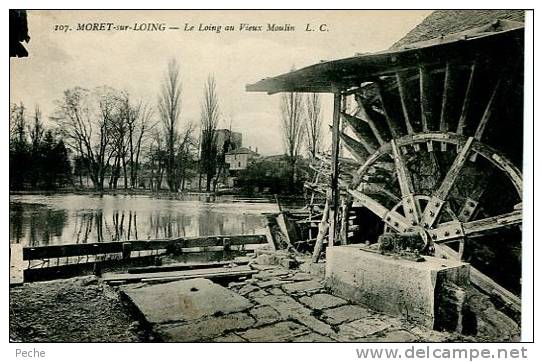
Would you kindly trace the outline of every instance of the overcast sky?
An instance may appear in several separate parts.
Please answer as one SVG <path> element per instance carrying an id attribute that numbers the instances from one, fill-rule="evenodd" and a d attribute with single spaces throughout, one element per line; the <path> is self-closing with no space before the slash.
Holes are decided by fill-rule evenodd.
<path id="1" fill-rule="evenodd" d="M 279 95 L 270 96 L 264 93 L 245 93 L 245 85 L 269 77 L 318 62 L 351 56 L 356 53 L 380 51 L 389 47 L 428 15 L 430 11 L 28 11 L 28 24 L 31 41 L 26 46 L 30 54 L 28 58 L 10 59 L 10 79 L 11 102 L 22 102 L 31 110 L 38 104 L 47 118 L 55 109 L 54 101 L 62 96 L 63 90 L 76 86 L 88 88 L 105 85 L 128 91 L 133 97 L 156 104 L 158 90 L 169 59 L 175 57 L 180 65 L 183 84 L 181 123 L 198 122 L 204 82 L 208 74 L 215 74 L 223 119 L 219 126 L 242 132 L 244 146 L 259 147 L 259 152 L 266 155 L 282 153 L 279 107 Z M 109 22 L 117 25 L 154 22 L 181 29 L 161 32 L 129 31 L 76 31 L 78 23 Z M 297 29 L 292 32 L 256 32 L 238 31 L 241 23 L 266 26 L 266 23 L 289 24 Z M 206 32 L 196 31 L 200 24 L 208 25 L 234 25 L 236 31 Z M 331 96 L 324 96 L 323 103 L 325 125 L 331 121 Z M 328 31 L 305 32 L 307 22 L 315 28 L 325 23 Z M 74 30 L 67 32 L 55 31 L 54 26 L 67 24 Z M 195 31 L 184 31 L 185 22 L 195 26 Z"/>

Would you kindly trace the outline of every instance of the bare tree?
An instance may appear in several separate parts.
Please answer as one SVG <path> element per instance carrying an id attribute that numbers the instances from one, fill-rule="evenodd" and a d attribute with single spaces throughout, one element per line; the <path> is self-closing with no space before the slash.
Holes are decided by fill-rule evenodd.
<path id="1" fill-rule="evenodd" d="M 200 159 L 201 165 L 201 173 L 206 174 L 206 191 L 211 191 L 211 183 L 216 172 L 217 156 L 218 153 L 216 141 L 216 131 L 220 116 L 219 98 L 216 89 L 216 83 L 213 76 L 209 75 L 204 88 L 204 97 L 201 106 L 201 134 L 200 149 L 201 155 Z"/>
<path id="2" fill-rule="evenodd" d="M 125 176 L 125 185 L 129 178 L 131 188 L 138 188 L 138 179 L 140 167 L 140 158 L 143 142 L 149 131 L 155 127 L 151 122 L 153 112 L 151 107 L 141 101 L 135 104 L 132 103 L 128 94 L 124 94 L 122 101 L 122 117 L 126 125 L 126 145 L 127 159 L 124 164 Z M 129 170 L 129 175 L 125 175 L 127 167 Z"/>
<path id="3" fill-rule="evenodd" d="M 94 186 L 98 190 L 103 190 L 107 166 L 115 153 L 115 147 L 111 147 L 112 131 L 112 125 L 118 105 L 114 90 L 106 87 L 97 88 L 93 93 L 83 88 L 77 87 L 65 91 L 62 99 L 57 102 L 57 111 L 53 118 L 57 123 L 61 132 L 64 136 L 67 145 L 76 151 L 84 159 Z"/>
<path id="4" fill-rule="evenodd" d="M 315 158 L 317 154 L 320 150 L 322 134 L 321 100 L 319 93 L 311 93 L 306 96 L 305 101 L 306 115 L 305 130 L 307 137 L 307 147 L 308 153 L 311 158 Z"/>
<path id="5" fill-rule="evenodd" d="M 304 136 L 303 108 L 302 99 L 302 94 L 293 92 L 289 93 L 282 93 L 280 107 L 281 114 L 284 149 L 290 164 L 291 169 L 290 176 L 290 187 L 292 192 L 296 176 L 296 164 L 300 151 Z"/>
<path id="6" fill-rule="evenodd" d="M 172 59 L 169 63 L 167 73 L 162 85 L 161 91 L 158 102 L 158 108 L 161 118 L 164 135 L 166 138 L 166 150 L 167 154 L 166 167 L 166 173 L 168 185 L 170 191 L 177 191 L 176 187 L 175 152 L 176 145 L 178 138 L 178 123 L 181 107 L 181 101 L 182 85 L 180 77 L 179 67 L 176 60 Z"/>
<path id="7" fill-rule="evenodd" d="M 161 188 L 165 167 L 167 160 L 165 146 L 164 148 L 163 136 L 160 130 L 155 129 L 152 133 L 152 140 L 149 146 L 148 157 L 149 166 L 150 170 L 150 189 L 152 190 L 159 191 Z"/>

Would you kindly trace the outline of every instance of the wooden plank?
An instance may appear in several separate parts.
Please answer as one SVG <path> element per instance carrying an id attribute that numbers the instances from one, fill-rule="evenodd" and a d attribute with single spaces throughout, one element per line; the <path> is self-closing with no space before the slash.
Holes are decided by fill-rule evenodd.
<path id="1" fill-rule="evenodd" d="M 366 148 L 359 142 L 351 137 L 342 132 L 341 131 L 340 137 L 344 145 L 354 158 L 360 163 L 364 163 L 368 156 L 370 155 Z"/>
<path id="2" fill-rule="evenodd" d="M 266 235 L 221 235 L 214 236 L 183 238 L 147 240 L 135 240 L 123 242 L 108 242 L 81 244 L 47 245 L 48 246 L 26 247 L 23 248 L 23 260 L 30 260 L 56 258 L 91 255 L 123 253 L 128 248 L 122 244 L 130 244 L 130 251 L 160 250 L 165 249 L 175 244 L 182 248 L 195 248 L 219 246 L 224 246 L 225 240 L 228 239 L 228 243 L 235 246 L 242 245 L 263 244 L 267 243 Z"/>
<path id="3" fill-rule="evenodd" d="M 476 60 L 472 65 L 470 70 L 470 74 L 465 94 L 460 117 L 458 123 L 456 133 L 459 134 L 463 134 L 467 121 L 467 117 L 471 103 L 471 96 L 473 89 L 474 85 L 474 81 L 476 70 L 478 65 Z"/>
<path id="4" fill-rule="evenodd" d="M 268 223 L 265 228 L 265 233 L 267 242 L 271 250 L 276 250 L 276 243 L 275 238 L 272 231 L 270 223 Z"/>
<path id="5" fill-rule="evenodd" d="M 177 271 L 209 269 L 223 267 L 234 264 L 239 266 L 240 265 L 246 265 L 249 263 L 249 259 L 241 261 L 223 261 L 200 263 L 177 263 L 165 265 L 157 266 L 136 267 L 127 269 L 129 274 L 155 273 L 162 272 Z"/>
<path id="6" fill-rule="evenodd" d="M 470 282 L 490 296 L 498 299 L 503 304 L 519 315 L 521 312 L 521 299 L 515 295 L 472 266 L 470 266 Z M 457 253 L 451 248 L 442 244 L 434 244 L 436 256 L 441 256 L 450 259 L 457 259 Z"/>
<path id="7" fill-rule="evenodd" d="M 164 280 L 179 280 L 197 278 L 207 278 L 212 279 L 239 276 L 246 276 L 259 272 L 254 270 L 247 266 L 246 266 L 228 268 L 224 267 L 220 268 L 198 269 L 193 270 L 177 271 L 132 274 L 128 273 L 106 273 L 102 275 L 102 279 L 108 283 L 117 282 L 125 283 L 130 282 L 140 282 Z"/>
<path id="8" fill-rule="evenodd" d="M 349 126 L 357 137 L 359 141 L 367 151 L 369 154 L 374 153 L 379 146 L 380 146 L 378 141 L 375 137 L 371 128 L 368 123 L 361 119 L 343 112 L 341 112 L 342 119 L 346 121 Z"/>
<path id="9" fill-rule="evenodd" d="M 10 269 L 9 273 L 10 279 L 9 285 L 14 286 L 22 284 L 24 281 L 24 275 L 23 246 L 20 244 L 10 244 Z"/>
<path id="10" fill-rule="evenodd" d="M 98 254 L 121 253 L 122 251 L 122 242 L 106 242 L 102 243 L 78 244 L 53 245 L 30 247 L 23 247 L 23 260 L 29 260 L 66 257 L 73 256 L 94 255 Z"/>
<path id="11" fill-rule="evenodd" d="M 421 112 L 421 119 L 423 132 L 428 132 L 434 130 L 432 109 L 431 98 L 431 94 L 433 94 L 433 91 L 430 78 L 431 76 L 427 68 L 422 65 L 419 69 L 420 102 Z"/>
<path id="12" fill-rule="evenodd" d="M 291 247 L 293 246 L 292 242 L 296 241 L 296 236 L 295 238 L 293 233 L 292 235 L 291 229 L 288 224 L 287 226 L 288 221 L 284 213 L 282 212 L 277 215 L 276 220 L 278 225 L 281 232 L 285 237 L 285 240 L 287 244 Z"/>
<path id="13" fill-rule="evenodd" d="M 515 210 L 515 211 L 505 214 L 472 221 L 463 223 L 464 234 L 472 237 L 486 235 L 490 233 L 494 232 L 502 228 L 507 227 L 518 225 L 522 224 L 522 210 Z"/>

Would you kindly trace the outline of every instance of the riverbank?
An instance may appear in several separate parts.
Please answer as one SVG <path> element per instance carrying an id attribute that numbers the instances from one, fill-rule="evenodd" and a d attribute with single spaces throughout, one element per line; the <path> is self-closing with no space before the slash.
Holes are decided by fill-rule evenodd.
<path id="1" fill-rule="evenodd" d="M 11 341 L 24 342 L 137 342 L 146 340 L 145 332 L 141 327 L 139 322 L 131 316 L 128 309 L 122 304 L 117 291 L 93 276 L 88 276 L 45 282 L 27 283 L 17 288 L 10 288 L 10 313 L 9 324 Z"/>
<path id="2" fill-rule="evenodd" d="M 376 312 L 333 295 L 324 288 L 322 281 L 324 264 L 312 264 L 303 259 L 296 257 L 295 263 L 301 263 L 299 268 L 292 269 L 292 262 L 281 265 L 268 265 L 266 257 L 258 256 L 250 265 L 257 272 L 250 278 L 221 285 L 209 282 L 203 283 L 203 279 L 191 279 L 199 286 L 190 290 L 203 292 L 212 285 L 214 290 L 221 290 L 237 301 L 221 307 L 221 298 L 212 298 L 213 308 L 196 316 L 191 309 L 189 320 L 183 320 L 182 313 L 177 313 L 178 305 L 168 303 L 168 307 L 160 308 L 156 302 L 152 302 L 157 296 L 153 293 L 147 294 L 151 299 L 149 311 L 139 302 L 139 309 L 131 298 L 131 290 L 142 291 L 146 288 L 165 290 L 175 282 L 160 284 L 132 284 L 116 287 L 110 286 L 95 277 L 84 277 L 28 284 L 10 289 L 10 336 L 12 340 L 26 342 L 140 342 L 144 341 L 199 342 L 281 342 L 432 342 L 477 341 L 472 337 L 434 331 L 415 325 L 410 321 Z M 167 315 L 178 319 L 163 322 Z"/>

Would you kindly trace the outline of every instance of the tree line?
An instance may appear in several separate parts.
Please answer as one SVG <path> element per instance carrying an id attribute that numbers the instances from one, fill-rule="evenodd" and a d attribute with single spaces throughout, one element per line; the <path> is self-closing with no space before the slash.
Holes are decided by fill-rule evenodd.
<path id="1" fill-rule="evenodd" d="M 46 130 L 43 125 L 41 111 L 37 106 L 31 118 L 27 114 L 27 110 L 23 104 L 11 104 L 10 110 L 9 170 L 10 190 L 22 190 L 27 186 L 32 188 L 55 189 L 71 183 L 71 166 L 68 151 L 62 139 L 51 130 Z"/>
<path id="2" fill-rule="evenodd" d="M 98 190 L 123 188 L 128 189 L 145 188 L 159 191 L 165 181 L 169 191 L 185 190 L 187 179 L 199 175 L 199 190 L 203 187 L 209 191 L 217 186 L 218 175 L 224 168 L 224 156 L 216 146 L 216 130 L 220 117 L 220 107 L 214 76 L 209 76 L 204 86 L 203 98 L 201 103 L 200 134 L 196 134 L 197 125 L 187 121 L 182 122 L 182 81 L 178 63 L 173 59 L 168 63 L 155 106 L 148 102 L 133 99 L 128 92 L 105 86 L 89 89 L 78 87 L 67 89 L 55 103 L 55 112 L 50 116 L 51 126 L 46 130 L 38 108 L 31 122 L 23 104 L 12 105 L 10 124 L 10 185 L 12 190 L 33 189 L 53 189 L 69 185 L 83 187 L 83 179 L 90 179 L 94 188 Z"/>
<path id="3" fill-rule="evenodd" d="M 81 87 L 66 89 L 55 103 L 55 110 L 49 117 L 49 127 L 45 127 L 39 107 L 29 116 L 24 104 L 12 104 L 10 115 L 10 186 L 12 190 L 33 189 L 57 189 L 65 186 L 84 187 L 84 180 L 90 180 L 94 189 L 100 191 L 106 189 L 134 189 L 143 188 L 157 191 L 162 189 L 165 182 L 167 189 L 173 192 L 185 190 L 187 182 L 197 177 L 199 190 L 215 191 L 221 178 L 227 171 L 224 155 L 228 150 L 228 144 L 219 150 L 215 133 L 222 115 L 215 78 L 210 75 L 203 86 L 199 124 L 183 119 L 183 86 L 181 73 L 177 60 L 173 59 L 167 65 L 155 103 L 134 99 L 128 92 L 105 86 L 88 89 Z M 320 95 L 316 94 L 286 93 L 281 96 L 280 111 L 285 154 L 288 169 L 281 172 L 281 177 L 286 180 L 285 192 L 296 193 L 301 183 L 297 169 L 303 144 L 307 147 L 307 154 L 312 158 L 320 151 L 322 124 Z M 259 166 L 247 171 L 253 176 L 239 178 L 251 183 L 259 177 Z"/>

